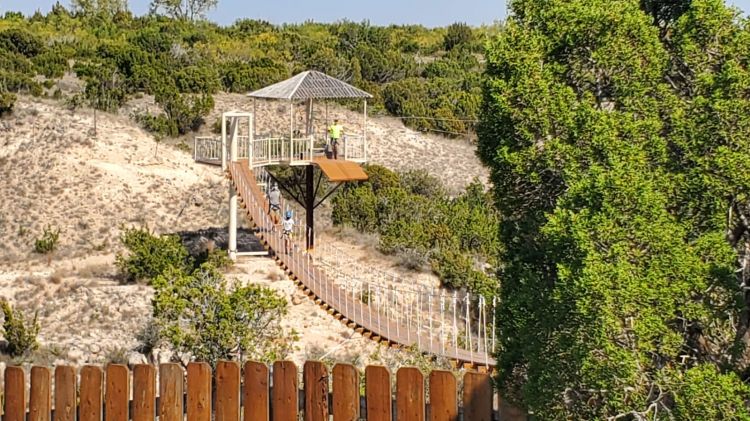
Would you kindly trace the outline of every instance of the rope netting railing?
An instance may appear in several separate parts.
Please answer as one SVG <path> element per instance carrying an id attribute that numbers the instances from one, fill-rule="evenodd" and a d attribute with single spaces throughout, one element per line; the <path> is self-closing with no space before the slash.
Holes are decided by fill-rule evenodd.
<path id="1" fill-rule="evenodd" d="M 272 180 L 263 167 L 242 173 L 243 164 L 235 163 L 229 168 L 241 198 L 245 201 L 249 215 L 259 227 L 261 235 L 294 273 L 322 300 L 356 324 L 369 327 L 377 335 L 405 346 L 414 346 L 421 351 L 488 366 L 495 364 L 492 355 L 495 345 L 495 319 L 496 299 L 464 291 L 451 291 L 418 283 L 395 274 L 360 265 L 356 259 L 337 246 L 329 242 L 319 243 L 314 252 L 306 252 L 305 235 L 308 230 L 303 221 L 296 224 L 292 236 L 285 239 L 277 222 L 269 212 L 265 192 Z M 282 199 L 281 214 L 292 207 Z M 287 247 L 291 254 L 283 254 Z M 284 240 L 289 242 L 285 248 Z"/>

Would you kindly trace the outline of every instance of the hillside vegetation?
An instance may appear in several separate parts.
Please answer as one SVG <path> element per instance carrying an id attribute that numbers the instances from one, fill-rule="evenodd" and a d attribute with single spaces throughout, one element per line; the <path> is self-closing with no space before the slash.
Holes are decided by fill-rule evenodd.
<path id="1" fill-rule="evenodd" d="M 344 21 L 332 24 L 307 23 L 277 26 L 261 21 L 243 19 L 226 28 L 204 21 L 193 21 L 154 15 L 136 17 L 121 8 L 78 7 L 73 13 L 57 3 L 47 15 L 38 13 L 28 18 L 10 11 L 0 21 L 0 113 L 11 111 L 17 92 L 65 99 L 72 108 L 84 104 L 106 111 L 118 110 L 130 97 L 146 94 L 153 95 L 160 108 L 160 113 L 134 115 L 144 128 L 164 136 L 177 136 L 198 128 L 214 105 L 213 95 L 220 91 L 244 93 L 285 79 L 303 70 L 318 70 L 351 83 L 373 94 L 373 109 L 399 116 L 426 117 L 404 121 L 415 128 L 462 136 L 473 129 L 481 99 L 482 43 L 495 28 L 472 29 L 461 23 L 446 28 L 428 29 L 417 25 L 382 27 Z M 53 81 L 71 70 L 86 83 L 81 94 L 65 98 L 63 93 L 52 89 Z"/>

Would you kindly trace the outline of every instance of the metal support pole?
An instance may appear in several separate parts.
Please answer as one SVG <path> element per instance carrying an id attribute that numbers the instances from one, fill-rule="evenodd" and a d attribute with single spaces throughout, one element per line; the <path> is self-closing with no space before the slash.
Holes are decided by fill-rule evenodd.
<path id="1" fill-rule="evenodd" d="M 315 195 L 313 182 L 314 174 L 314 168 L 312 164 L 306 166 L 306 196 L 305 200 L 306 222 L 308 228 L 310 232 L 306 239 L 306 246 L 308 250 L 314 249 L 314 213 Z"/>

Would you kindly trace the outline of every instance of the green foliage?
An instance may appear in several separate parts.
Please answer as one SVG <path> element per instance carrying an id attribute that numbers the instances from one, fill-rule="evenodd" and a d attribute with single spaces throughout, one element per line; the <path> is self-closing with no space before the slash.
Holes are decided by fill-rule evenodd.
<path id="1" fill-rule="evenodd" d="M 31 58 L 40 54 L 44 49 L 44 45 L 41 39 L 30 32 L 23 29 L 13 28 L 0 32 L 0 50 L 5 50 L 14 53 L 20 54 L 26 57 Z"/>
<path id="2" fill-rule="evenodd" d="M 178 269 L 169 269 L 154 280 L 155 294 L 153 301 L 153 319 L 159 324 L 163 337 L 175 351 L 199 361 L 206 361 L 214 367 L 218 360 L 236 358 L 242 360 L 251 359 L 266 362 L 284 358 L 288 349 L 288 343 L 280 324 L 280 319 L 286 312 L 287 301 L 271 289 L 254 285 L 241 286 L 238 282 L 228 287 L 220 273 L 210 265 L 204 265 L 189 275 Z"/>
<path id="3" fill-rule="evenodd" d="M 127 250 L 127 254 L 118 253 L 116 257 L 116 265 L 128 282 L 141 281 L 152 281 L 157 277 L 169 270 L 190 270 L 192 264 L 187 251 L 182 244 L 179 237 L 174 235 L 168 235 L 156 236 L 145 228 L 126 228 L 122 230 L 120 241 Z"/>
<path id="4" fill-rule="evenodd" d="M 34 252 L 41 254 L 48 254 L 54 251 L 57 247 L 59 240 L 60 228 L 54 228 L 47 226 L 43 229 L 43 233 L 41 237 L 35 240 L 34 247 Z"/>
<path id="5" fill-rule="evenodd" d="M 471 28 L 465 23 L 456 22 L 448 26 L 444 39 L 444 47 L 446 51 L 450 51 L 457 47 L 463 46 L 468 44 L 472 41 L 473 35 Z"/>
<path id="6" fill-rule="evenodd" d="M 12 113 L 13 109 L 16 99 L 17 99 L 15 95 L 9 92 L 4 92 L 0 89 L 0 117 L 4 115 Z"/>
<path id="7" fill-rule="evenodd" d="M 499 312 L 498 385 L 506 398 L 521 402 L 540 419 L 748 419 L 746 379 L 748 371 L 748 295 L 743 291 L 750 283 L 745 267 L 750 236 L 746 222 L 750 203 L 750 119 L 736 110 L 750 108 L 747 21 L 741 20 L 719 0 L 680 2 L 557 0 L 548 1 L 514 0 L 512 18 L 488 47 L 484 99 L 479 130 L 479 154 L 491 170 L 496 204 L 502 216 L 501 237 L 504 247 L 497 266 L 502 279 Z"/>
<path id="8" fill-rule="evenodd" d="M 413 270 L 421 269 L 429 264 L 445 285 L 454 288 L 467 288 L 471 291 L 491 296 L 497 288 L 497 281 L 493 276 L 492 269 L 500 249 L 498 216 L 493 209 L 490 197 L 478 181 L 473 182 L 461 196 L 450 199 L 440 181 L 423 171 L 412 171 L 399 174 L 377 165 L 369 165 L 364 168 L 370 177 L 367 181 L 345 187 L 333 200 L 332 216 L 334 224 L 350 226 L 364 232 L 376 233 L 380 235 L 379 249 L 385 253 L 397 256 L 404 267 Z"/>
<path id="9" fill-rule="evenodd" d="M 191 20 L 199 19 L 205 17 L 205 13 L 217 6 L 219 0 L 151 0 L 151 10 L 162 10 L 170 16 L 176 19 Z"/>
<path id="10" fill-rule="evenodd" d="M 37 337 L 40 330 L 40 326 L 37 320 L 37 315 L 35 314 L 33 319 L 30 319 L 17 310 L 14 310 L 8 302 L 3 300 L 0 304 L 4 317 L 2 333 L 7 343 L 5 350 L 11 357 L 23 356 L 38 349 Z"/>

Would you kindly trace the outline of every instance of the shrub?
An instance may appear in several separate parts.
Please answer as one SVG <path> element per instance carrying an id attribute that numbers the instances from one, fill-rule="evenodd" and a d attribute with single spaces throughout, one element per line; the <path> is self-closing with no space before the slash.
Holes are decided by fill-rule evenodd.
<path id="1" fill-rule="evenodd" d="M 445 196 L 446 192 L 440 180 L 432 176 L 425 170 L 414 170 L 401 173 L 400 180 L 401 187 L 412 194 L 418 195 L 430 198 L 440 198 Z"/>
<path id="2" fill-rule="evenodd" d="M 4 316 L 3 327 L 3 335 L 7 343 L 6 350 L 8 354 L 14 357 L 25 355 L 38 349 L 37 336 L 40 330 L 36 313 L 33 319 L 29 319 L 18 310 L 14 310 L 8 302 L 2 301 L 0 304 Z"/>
<path id="3" fill-rule="evenodd" d="M 675 408 L 672 414 L 678 419 L 699 419 L 694 417 L 699 413 L 700 419 L 713 420 L 727 419 L 750 420 L 750 410 L 747 399 L 750 394 L 750 387 L 745 383 L 734 373 L 720 373 L 716 366 L 709 364 L 701 364 L 686 371 L 680 378 L 676 379 L 673 392 Z"/>
<path id="4" fill-rule="evenodd" d="M 15 28 L 0 31 L 0 49 L 18 53 L 30 58 L 39 54 L 44 50 L 44 45 L 41 39 L 35 35 L 23 29 Z"/>
<path id="5" fill-rule="evenodd" d="M 478 293 L 490 297 L 496 294 L 498 286 L 498 282 L 496 278 L 486 274 L 480 264 L 469 254 L 459 250 L 443 249 L 434 254 L 430 262 L 433 272 L 440 278 L 442 283 L 451 288 L 465 288 L 474 293 Z"/>
<path id="6" fill-rule="evenodd" d="M 145 280 L 150 281 L 170 269 L 186 270 L 191 267 L 191 262 L 187 251 L 181 242 L 179 236 L 169 235 L 156 236 L 147 229 L 143 228 L 125 228 L 121 235 L 121 241 L 128 251 L 126 255 L 118 253 L 116 257 L 116 265 L 128 282 Z"/>
<path id="7" fill-rule="evenodd" d="M 444 38 L 444 47 L 446 51 L 450 51 L 456 47 L 469 44 L 473 38 L 472 29 L 465 23 L 456 22 L 448 26 L 446 34 Z"/>
<path id="8" fill-rule="evenodd" d="M 54 251 L 58 245 L 59 239 L 60 229 L 58 228 L 53 229 L 49 226 L 44 228 L 43 233 L 41 237 L 35 240 L 34 247 L 34 252 L 41 254 L 48 254 Z"/>
<path id="9" fill-rule="evenodd" d="M 188 356 L 193 359 L 207 362 L 214 366 L 218 360 L 236 358 L 240 360 L 251 359 L 267 362 L 284 357 L 288 351 L 288 342 L 279 321 L 286 312 L 287 301 L 271 289 L 253 285 L 242 286 L 235 282 L 229 289 L 220 273 L 210 265 L 205 264 L 191 274 L 172 268 L 154 280 L 155 294 L 153 301 L 153 314 L 162 331 L 162 335 L 176 353 Z"/>
<path id="10" fill-rule="evenodd" d="M 13 93 L 0 91 L 0 116 L 12 113 L 14 105 L 15 105 L 16 97 Z"/>
<path id="11" fill-rule="evenodd" d="M 159 127 L 166 126 L 165 132 L 169 136 L 175 136 L 187 133 L 192 130 L 197 130 L 204 122 L 204 117 L 213 109 L 214 103 L 212 96 L 208 94 L 194 95 L 181 94 L 172 86 L 161 86 L 155 95 L 155 100 L 162 108 L 164 112 L 164 124 L 160 123 Z"/>
<path id="12" fill-rule="evenodd" d="M 359 187 L 345 190 L 335 197 L 332 202 L 333 205 L 332 216 L 333 223 L 337 225 L 351 226 L 363 232 L 375 232 L 379 226 L 376 211 L 376 206 L 377 200 L 372 190 L 364 185 Z"/>

